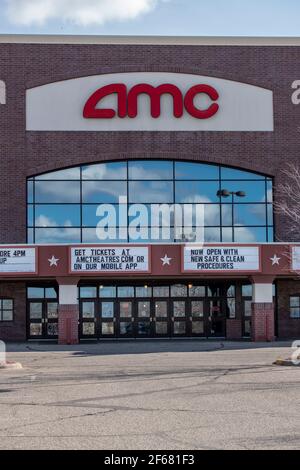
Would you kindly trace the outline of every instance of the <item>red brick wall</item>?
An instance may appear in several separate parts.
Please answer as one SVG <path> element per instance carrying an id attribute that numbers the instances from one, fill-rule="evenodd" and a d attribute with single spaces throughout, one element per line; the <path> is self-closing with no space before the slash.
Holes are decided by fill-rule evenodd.
<path id="1" fill-rule="evenodd" d="M 278 301 L 277 299 L 278 321 L 278 336 L 281 338 L 290 338 L 300 339 L 300 319 L 291 319 L 290 314 L 289 305 L 290 295 L 300 295 L 300 279 L 298 280 L 283 280 L 278 281 L 277 285 Z"/>
<path id="2" fill-rule="evenodd" d="M 132 158 L 183 159 L 230 165 L 264 173 L 274 177 L 276 186 L 283 179 L 280 172 L 283 162 L 299 162 L 299 109 L 291 103 L 291 83 L 299 78 L 300 47 L 229 46 L 182 46 L 92 45 L 0 44 L 0 79 L 7 83 L 7 105 L 0 105 L 0 172 L 1 176 L 0 193 L 0 243 L 24 243 L 26 239 L 26 176 L 84 163 Z M 239 81 L 271 89 L 274 93 L 275 132 L 126 132 L 121 133 L 111 132 L 25 132 L 25 92 L 27 88 L 65 79 L 98 74 L 135 71 L 152 71 L 192 73 Z M 25 323 L 25 285 L 15 284 L 1 289 L 12 292 L 16 299 L 16 317 L 14 325 L 0 325 L 0 334 L 6 338 L 25 339 L 26 332 Z M 279 292 L 279 337 L 300 336 L 300 321 L 289 319 L 287 293 L 283 287 Z M 294 241 L 290 233 L 289 221 L 277 214 L 276 219 L 277 238 L 286 241 Z M 291 285 L 289 289 L 297 289 L 297 284 Z"/>
<path id="3" fill-rule="evenodd" d="M 164 159 L 175 158 L 220 163 L 262 172 L 275 177 L 276 184 L 281 180 L 280 171 L 283 161 L 299 161 L 299 111 L 291 102 L 291 82 L 299 78 L 300 47 L 229 46 L 190 46 L 84 45 L 0 44 L 0 79 L 5 80 L 7 87 L 7 105 L 0 107 L 0 172 L 1 176 L 0 195 L 0 243 L 26 242 L 26 176 L 83 163 L 129 158 L 147 158 L 152 157 Z M 25 89 L 55 81 L 90 75 L 124 71 L 156 71 L 193 73 L 240 81 L 274 90 L 275 122 L 275 132 L 162 132 L 80 132 L 25 132 Z M 279 238 L 286 241 L 291 240 L 288 223 L 282 218 L 277 218 L 277 233 Z"/>
<path id="4" fill-rule="evenodd" d="M 271 303 L 253 303 L 252 306 L 251 334 L 252 340 L 255 341 L 273 341 L 275 338 L 275 326 L 274 305 Z"/>
<path id="5" fill-rule="evenodd" d="M 78 339 L 78 331 L 79 309 L 79 305 L 59 305 L 59 325 L 58 327 L 59 331 L 59 335 L 58 344 L 78 344 L 79 340 Z"/>
<path id="6" fill-rule="evenodd" d="M 241 339 L 242 335 L 242 323 L 241 319 L 227 319 L 226 322 L 226 335 L 227 339 Z"/>
<path id="7" fill-rule="evenodd" d="M 22 341 L 26 340 L 26 287 L 24 283 L 14 282 L 16 283 L 0 283 L 0 298 L 9 298 L 13 299 L 14 303 L 14 318 L 13 322 L 0 322 L 0 340 L 5 341 Z"/>

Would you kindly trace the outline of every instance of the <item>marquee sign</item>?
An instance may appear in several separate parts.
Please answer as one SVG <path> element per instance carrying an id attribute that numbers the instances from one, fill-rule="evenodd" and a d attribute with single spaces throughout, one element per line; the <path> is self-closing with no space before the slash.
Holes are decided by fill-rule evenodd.
<path id="1" fill-rule="evenodd" d="M 196 271 L 207 272 L 224 272 L 247 271 L 260 271 L 260 254 L 259 247 L 247 246 L 211 246 L 207 247 L 185 246 L 183 249 L 183 272 L 192 272 Z"/>
<path id="2" fill-rule="evenodd" d="M 121 246 L 115 247 L 98 247 L 71 247 L 70 259 L 71 263 L 70 270 L 71 273 L 150 273 L 149 256 L 149 247 L 140 246 L 140 247 Z"/>
<path id="3" fill-rule="evenodd" d="M 35 248 L 11 247 L 6 247 L 0 246 L 0 274 L 36 274 L 37 270 L 36 257 L 36 250 Z"/>
<path id="4" fill-rule="evenodd" d="M 273 92 L 267 89 L 235 81 L 192 74 L 155 72 L 130 72 L 84 77 L 52 83 L 30 89 L 26 93 L 26 130 L 31 131 L 273 131 Z"/>

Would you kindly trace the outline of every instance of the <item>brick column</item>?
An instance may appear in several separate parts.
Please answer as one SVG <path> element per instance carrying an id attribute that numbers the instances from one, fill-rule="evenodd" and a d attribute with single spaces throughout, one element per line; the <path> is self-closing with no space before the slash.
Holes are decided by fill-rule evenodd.
<path id="1" fill-rule="evenodd" d="M 252 341 L 256 342 L 261 341 L 273 341 L 275 338 L 275 316 L 273 300 L 273 278 L 263 279 L 253 279 L 253 293 L 252 314 L 251 331 Z"/>
<path id="2" fill-rule="evenodd" d="M 226 338 L 229 339 L 241 339 L 242 335 L 242 326 L 241 319 L 227 319 L 226 322 Z"/>
<path id="3" fill-rule="evenodd" d="M 59 307 L 58 311 L 59 315 L 58 328 L 58 343 L 62 345 L 66 344 L 70 345 L 79 343 L 78 331 L 79 311 L 77 281 L 73 280 L 68 281 L 68 279 L 58 280 L 59 286 Z"/>
<path id="4" fill-rule="evenodd" d="M 274 307 L 273 303 L 252 303 L 252 341 L 272 341 L 275 339 L 274 324 Z"/>

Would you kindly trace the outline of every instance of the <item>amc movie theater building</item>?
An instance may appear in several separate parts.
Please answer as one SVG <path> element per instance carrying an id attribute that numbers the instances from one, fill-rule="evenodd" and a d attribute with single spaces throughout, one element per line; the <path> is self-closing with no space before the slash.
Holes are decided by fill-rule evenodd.
<path id="1" fill-rule="evenodd" d="M 278 188 L 287 181 L 283 170 L 287 164 L 299 164 L 300 43 L 298 39 L 91 37 L 1 36 L 0 44 L 0 339 L 6 341 L 53 339 L 64 345 L 88 339 L 193 337 L 239 339 L 248 338 L 257 341 L 300 337 L 300 236 L 296 236 L 289 219 L 274 208 L 274 202 L 281 203 Z M 178 230 L 175 206 L 186 208 L 184 223 Z M 166 212 L 152 219 L 152 205 L 162 206 Z M 169 208 L 169 231 L 164 225 Z"/>

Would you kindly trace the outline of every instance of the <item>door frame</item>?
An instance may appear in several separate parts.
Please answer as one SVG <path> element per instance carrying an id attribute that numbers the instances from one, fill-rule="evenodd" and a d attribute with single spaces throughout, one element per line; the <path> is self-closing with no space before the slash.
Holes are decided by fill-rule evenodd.
<path id="1" fill-rule="evenodd" d="M 245 303 L 248 302 L 252 303 L 252 297 L 242 297 L 241 319 L 242 327 L 242 337 L 247 338 L 251 338 L 252 319 L 252 313 L 250 316 L 246 316 L 245 313 Z M 248 334 L 246 334 L 245 327 L 245 321 L 249 321 L 248 320 L 250 321 L 250 333 Z"/>

